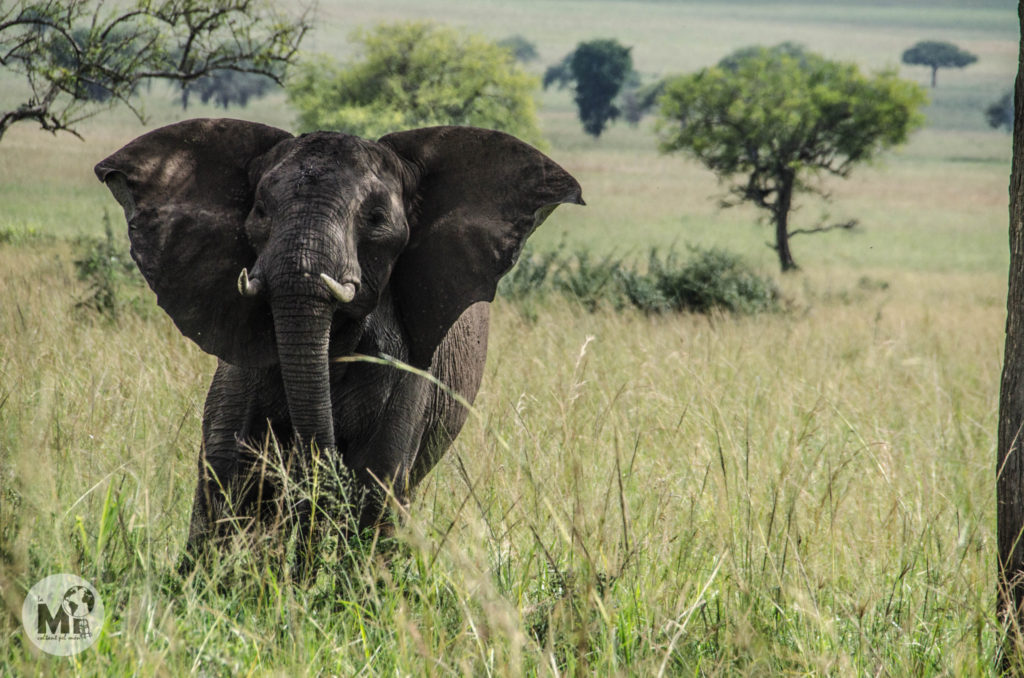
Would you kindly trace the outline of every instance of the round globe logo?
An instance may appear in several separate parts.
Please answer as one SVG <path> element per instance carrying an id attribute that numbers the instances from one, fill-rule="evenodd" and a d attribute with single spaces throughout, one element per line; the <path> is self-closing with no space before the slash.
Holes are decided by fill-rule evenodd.
<path id="1" fill-rule="evenodd" d="M 90 647 L 98 637 L 103 623 L 103 604 L 97 591 L 89 582 L 74 574 L 59 574 L 46 577 L 34 585 L 29 591 L 24 602 L 22 612 L 23 627 L 29 639 L 43 651 L 55 655 L 66 656 L 78 653 Z"/>

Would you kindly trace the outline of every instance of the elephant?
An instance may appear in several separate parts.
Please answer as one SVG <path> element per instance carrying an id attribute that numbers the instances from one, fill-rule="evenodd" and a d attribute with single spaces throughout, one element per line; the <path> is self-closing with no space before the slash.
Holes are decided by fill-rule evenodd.
<path id="1" fill-rule="evenodd" d="M 133 258 L 163 308 L 183 335 L 218 359 L 203 410 L 198 480 L 180 570 L 188 573 L 210 545 L 225 545 L 232 529 L 260 524 L 268 497 L 279 495 L 284 478 L 257 477 L 257 450 L 271 438 L 284 445 L 299 483 L 309 484 L 315 459 L 327 459 L 343 472 L 361 496 L 351 511 L 359 530 L 394 531 L 395 513 L 408 508 L 414 488 L 434 467 L 462 428 L 481 382 L 487 350 L 490 305 L 499 279 L 514 265 L 527 238 L 560 203 L 584 205 L 578 181 L 542 152 L 509 134 L 475 127 L 441 126 L 394 132 L 375 141 L 324 130 L 297 136 L 275 127 L 234 119 L 192 119 L 160 127 L 135 139 L 96 165 L 94 171 L 124 209 Z M 307 562 L 313 545 L 315 505 L 305 498 L 293 504 L 287 524 L 304 536 L 296 561 Z"/>

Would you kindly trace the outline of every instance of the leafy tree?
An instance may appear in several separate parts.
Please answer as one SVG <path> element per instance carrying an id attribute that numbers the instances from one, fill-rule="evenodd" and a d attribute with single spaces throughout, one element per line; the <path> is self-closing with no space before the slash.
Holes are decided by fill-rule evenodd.
<path id="1" fill-rule="evenodd" d="M 187 109 L 190 96 L 195 92 L 204 104 L 212 99 L 216 105 L 227 110 L 231 104 L 245 108 L 251 98 L 259 98 L 266 95 L 276 84 L 273 80 L 260 74 L 226 70 L 217 70 L 192 82 L 182 84 L 181 103 L 183 109 Z"/>
<path id="2" fill-rule="evenodd" d="M 618 118 L 622 111 L 613 103 L 623 86 L 633 73 L 631 48 L 622 45 L 613 39 L 599 39 L 579 43 L 576 48 L 559 63 L 549 67 L 545 73 L 543 83 L 545 88 L 553 84 L 563 87 L 575 82 L 575 100 L 585 132 L 598 138 L 609 122 Z"/>
<path id="3" fill-rule="evenodd" d="M 822 192 L 810 180 L 824 174 L 847 177 L 855 165 L 868 161 L 887 148 L 900 143 L 924 120 L 918 109 L 927 99 L 921 86 L 899 79 L 893 71 L 885 71 L 870 77 L 861 74 L 856 65 L 832 61 L 801 49 L 795 53 L 791 46 L 749 49 L 726 58 L 720 65 L 667 81 L 657 126 L 662 152 L 687 151 L 723 179 L 740 178 L 729 190 L 735 199 L 723 201 L 724 206 L 748 201 L 768 212 L 775 228 L 775 245 L 783 272 L 797 268 L 789 248 L 790 235 L 850 227 L 854 222 L 790 232 L 789 217 L 796 191 Z"/>
<path id="4" fill-rule="evenodd" d="M 998 100 L 986 108 L 985 113 L 988 124 L 993 128 L 997 129 L 1003 127 L 1012 132 L 1014 119 L 1014 105 L 1012 92 L 1008 91 Z"/>
<path id="5" fill-rule="evenodd" d="M 977 56 L 967 51 L 961 49 L 952 43 L 940 41 L 921 41 L 904 51 L 902 55 L 902 63 L 909 65 L 923 65 L 931 68 L 931 87 L 936 87 L 937 72 L 939 68 L 963 68 L 977 61 Z"/>
<path id="6" fill-rule="evenodd" d="M 516 60 L 523 63 L 528 63 L 537 60 L 539 56 L 534 44 L 523 36 L 517 34 L 498 41 L 498 45 L 511 51 Z"/>
<path id="7" fill-rule="evenodd" d="M 219 69 L 259 73 L 279 82 L 309 27 L 305 16 L 292 19 L 256 0 L 125 0 L 116 4 L 99 0 L 0 0 L 0 68 L 25 76 L 28 91 L 4 98 L 6 105 L 0 108 L 0 138 L 14 122 L 35 121 L 43 130 L 76 134 L 75 125 L 103 109 L 97 103 L 127 105 L 140 120 L 144 114 L 131 100 L 139 85 L 154 78 L 188 83 Z"/>
<path id="8" fill-rule="evenodd" d="M 78 56 L 87 45 L 90 38 L 90 30 L 86 27 L 79 27 L 72 30 L 67 40 L 53 40 L 48 43 L 49 55 L 55 65 L 63 69 L 74 69 L 78 61 Z M 91 79 L 81 79 L 74 84 L 75 89 L 74 96 L 83 101 L 106 102 L 111 98 L 112 94 L 111 88 L 106 84 L 111 80 L 100 73 Z M 111 44 L 123 43 L 127 37 L 122 31 L 113 31 L 101 39 L 105 42 Z"/>
<path id="9" fill-rule="evenodd" d="M 635 126 L 641 121 L 643 117 L 656 108 L 659 99 L 664 92 L 665 80 L 661 79 L 645 84 L 639 82 L 639 76 L 636 82 L 628 83 L 621 93 L 617 106 L 621 109 L 622 117 L 629 123 Z"/>
<path id="10" fill-rule="evenodd" d="M 440 124 L 460 124 L 499 129 L 539 145 L 543 140 L 537 124 L 533 94 L 538 82 L 516 64 L 511 53 L 487 39 L 428 22 L 389 23 L 353 34 L 353 40 L 360 48 L 360 57 L 345 67 L 325 58 L 302 65 L 286 87 L 290 102 L 300 110 L 299 125 L 303 130 L 334 129 L 372 138 L 397 129 Z"/>

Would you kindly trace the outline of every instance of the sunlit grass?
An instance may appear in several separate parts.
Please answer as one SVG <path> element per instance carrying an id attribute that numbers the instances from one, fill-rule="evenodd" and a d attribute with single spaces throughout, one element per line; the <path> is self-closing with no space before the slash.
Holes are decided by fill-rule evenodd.
<path id="1" fill-rule="evenodd" d="M 125 314 L 118 325 L 71 312 L 83 289 L 71 273 L 64 247 L 0 248 L 2 311 L 0 442 L 4 451 L 5 590 L 21 591 L 47 572 L 74 571 L 96 582 L 111 611 L 106 638 L 77 661 L 84 671 L 128 672 L 139 663 L 152 671 L 243 672 L 252 667 L 348 673 L 492 672 L 499 675 L 559 671 L 651 673 L 734 672 L 978 673 L 988 669 L 998 637 L 990 600 L 994 585 L 991 472 L 1002 321 L 1001 276 L 974 274 L 809 275 L 784 280 L 792 311 L 753 318 L 592 313 L 552 297 L 530 321 L 507 301 L 496 304 L 490 357 L 477 412 L 441 467 L 424 484 L 401 536 L 405 547 L 386 564 L 370 553 L 330 563 L 315 587 L 305 590 L 275 579 L 242 552 L 181 587 L 171 574 L 184 538 L 195 471 L 199 411 L 213 361 L 184 340 L 162 314 Z M 71 669 L 73 664 L 29 653 L 11 617 L 6 662 L 15 673 Z"/>

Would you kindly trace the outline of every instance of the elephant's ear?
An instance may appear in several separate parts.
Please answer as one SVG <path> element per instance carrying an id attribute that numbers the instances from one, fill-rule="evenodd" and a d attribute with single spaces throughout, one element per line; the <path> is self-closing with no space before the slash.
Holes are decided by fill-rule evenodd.
<path id="1" fill-rule="evenodd" d="M 583 204 L 580 185 L 570 174 L 538 150 L 506 133 L 476 128 L 447 126 L 412 130 L 388 135 L 379 140 L 412 164 L 414 176 L 411 199 L 410 242 L 396 264 L 391 280 L 411 342 L 412 362 L 421 366 L 429 364 L 435 349 L 454 322 L 473 302 L 493 300 L 498 280 L 514 265 L 526 239 L 560 203 Z"/>
<path id="2" fill-rule="evenodd" d="M 242 267 L 251 267 L 257 257 L 244 232 L 244 222 L 251 208 L 262 157 L 291 134 L 273 127 L 232 119 L 193 119 L 160 128 L 139 137 L 96 165 L 95 172 L 123 207 L 128 224 L 132 256 L 160 303 L 181 331 L 204 350 L 237 365 L 255 366 L 273 363 L 275 352 L 273 322 L 267 302 L 241 296 L 236 285 Z"/>

